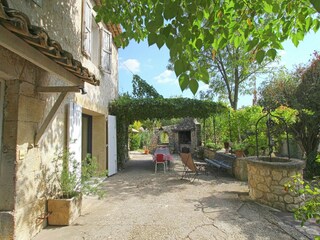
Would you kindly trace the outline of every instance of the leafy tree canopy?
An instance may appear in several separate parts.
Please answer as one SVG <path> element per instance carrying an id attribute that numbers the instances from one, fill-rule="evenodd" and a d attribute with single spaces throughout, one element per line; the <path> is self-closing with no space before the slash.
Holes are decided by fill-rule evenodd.
<path id="1" fill-rule="evenodd" d="M 244 44 L 246 52 L 251 53 L 256 62 L 261 63 L 266 56 L 275 57 L 278 49 L 282 49 L 281 42 L 290 38 L 296 47 L 310 29 L 317 31 L 320 25 L 320 0 L 302 0 L 298 1 L 286 0 L 267 0 L 263 1 L 249 0 L 240 1 L 234 0 L 211 1 L 207 0 L 147 0 L 133 1 L 123 0 L 111 1 L 103 0 L 101 6 L 96 6 L 97 15 L 96 20 L 116 24 L 121 24 L 123 31 L 115 40 L 116 44 L 123 47 L 127 46 L 132 39 L 138 42 L 147 38 L 149 45 L 156 45 L 160 48 L 166 44 L 170 52 L 170 56 L 174 61 L 174 70 L 179 79 L 179 83 L 182 90 L 189 87 L 194 94 L 198 91 L 198 80 L 208 83 L 209 75 L 206 68 L 199 65 L 197 51 L 214 49 L 213 53 L 224 48 L 228 43 L 238 48 L 239 44 Z"/>
<path id="2" fill-rule="evenodd" d="M 282 71 L 271 81 L 263 86 L 261 90 L 261 99 L 258 101 L 265 106 L 272 109 L 280 105 L 286 105 L 297 110 L 298 112 L 298 118 L 296 122 L 290 126 L 291 130 L 294 135 L 301 143 L 306 153 L 307 159 L 307 169 L 311 175 L 319 174 L 320 168 L 315 162 L 315 159 L 320 141 L 319 135 L 320 133 L 320 98 L 319 94 L 320 88 L 320 55 L 315 51 L 314 58 L 305 66 L 300 66 L 295 72 L 291 74 L 291 78 L 289 72 Z"/>
<path id="3" fill-rule="evenodd" d="M 133 89 L 133 96 L 136 98 L 163 98 L 163 96 L 158 93 L 154 87 L 150 85 L 138 75 L 133 75 L 133 81 L 132 79 Z"/>

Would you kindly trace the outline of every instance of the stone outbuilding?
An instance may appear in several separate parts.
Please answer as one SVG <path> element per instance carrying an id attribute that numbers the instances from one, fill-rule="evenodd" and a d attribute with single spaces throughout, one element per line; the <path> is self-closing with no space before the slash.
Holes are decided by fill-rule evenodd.
<path id="1" fill-rule="evenodd" d="M 30 239 L 47 225 L 46 200 L 50 194 L 46 174 L 52 172 L 54 168 L 52 161 L 57 150 L 68 149 L 75 153 L 75 158 L 79 163 L 89 153 L 97 159 L 100 170 L 108 169 L 110 174 L 116 172 L 116 148 L 113 144 L 116 138 L 113 127 L 115 118 L 108 115 L 108 103 L 118 97 L 118 50 L 113 41 L 113 37 L 121 31 L 120 27 L 95 23 L 93 6 L 100 1 L 82 0 L 59 0 L 55 1 L 33 0 L 0 0 L 0 150 L 0 239 Z"/>
<path id="2" fill-rule="evenodd" d="M 189 152 L 193 153 L 195 149 L 201 145 L 201 127 L 200 123 L 198 123 L 196 119 L 192 118 L 183 118 L 179 124 L 168 126 L 164 126 L 156 130 L 154 137 L 152 140 L 152 151 L 158 144 L 165 144 L 169 145 L 171 152 L 179 153 L 180 152 Z M 161 142 L 161 135 L 167 135 L 167 142 Z"/>

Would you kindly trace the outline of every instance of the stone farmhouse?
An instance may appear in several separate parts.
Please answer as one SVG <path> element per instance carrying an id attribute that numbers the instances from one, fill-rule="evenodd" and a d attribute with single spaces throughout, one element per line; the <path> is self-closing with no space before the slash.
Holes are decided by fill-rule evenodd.
<path id="1" fill-rule="evenodd" d="M 108 103 L 118 97 L 118 50 L 113 42 L 113 37 L 121 32 L 120 26 L 97 24 L 94 20 L 95 13 L 92 8 L 97 4 L 101 4 L 99 0 L 58 0 L 54 1 L 36 0 L 0 0 L 0 192 L 0 239 L 30 239 L 46 226 L 46 205 L 47 191 L 44 173 L 53 169 L 52 161 L 58 149 L 68 148 L 75 153 L 75 159 L 80 162 L 88 153 L 97 158 L 100 170 L 107 170 L 111 174 L 116 173 L 115 117 L 108 115 Z"/>

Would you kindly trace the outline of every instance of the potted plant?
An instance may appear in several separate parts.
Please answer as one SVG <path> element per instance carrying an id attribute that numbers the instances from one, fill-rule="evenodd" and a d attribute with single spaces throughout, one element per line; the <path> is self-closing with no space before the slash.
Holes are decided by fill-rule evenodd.
<path id="1" fill-rule="evenodd" d="M 232 149 L 236 156 L 237 157 L 243 157 L 244 155 L 244 150 L 246 149 L 246 145 L 243 143 L 235 143 L 237 144 L 233 144 Z"/>
<path id="2" fill-rule="evenodd" d="M 144 149 L 144 154 L 149 154 L 149 148 L 151 140 L 151 132 L 150 134 L 149 130 L 144 130 L 141 134 L 141 139 Z"/>
<path id="3" fill-rule="evenodd" d="M 54 178 L 49 180 L 51 185 L 51 194 L 53 198 L 47 199 L 48 217 L 48 225 L 69 225 L 81 214 L 82 198 L 82 194 L 95 194 L 102 198 L 102 191 L 99 190 L 99 184 L 95 181 L 90 181 L 91 178 L 97 174 L 97 165 L 94 158 L 88 157 L 81 164 L 74 159 L 74 153 L 70 153 L 69 151 L 62 151 L 57 154 L 53 161 L 55 167 L 52 176 Z"/>
<path id="4" fill-rule="evenodd" d="M 226 137 L 224 137 L 223 140 L 224 147 L 225 149 L 225 153 L 229 153 L 230 147 L 230 143 L 228 138 Z"/>

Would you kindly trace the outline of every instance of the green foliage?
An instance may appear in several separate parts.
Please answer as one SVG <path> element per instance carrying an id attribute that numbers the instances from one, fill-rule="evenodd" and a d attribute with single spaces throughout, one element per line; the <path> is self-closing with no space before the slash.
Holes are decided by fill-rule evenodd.
<path id="1" fill-rule="evenodd" d="M 97 195 L 101 198 L 105 193 L 99 188 L 98 179 L 93 179 L 94 177 L 98 177 L 105 176 L 105 173 L 98 173 L 98 165 L 96 159 L 88 155 L 85 159 L 81 164 L 74 159 L 74 153 L 70 152 L 67 149 L 62 151 L 57 151 L 56 155 L 52 161 L 54 165 L 54 173 L 52 176 L 53 179 L 47 179 L 52 185 L 50 189 L 55 197 L 62 198 L 71 198 L 83 194 L 90 194 Z"/>
<path id="2" fill-rule="evenodd" d="M 162 98 L 162 95 L 159 94 L 154 87 L 148 84 L 145 80 L 141 79 L 141 77 L 137 75 L 133 75 L 133 81 L 132 79 L 133 89 L 133 97 L 138 98 Z"/>
<path id="3" fill-rule="evenodd" d="M 151 131 L 147 130 L 144 130 L 144 131 L 140 133 L 141 139 L 141 141 L 142 147 L 146 147 L 146 149 L 148 149 L 150 145 L 151 141 L 152 134 Z"/>
<path id="4" fill-rule="evenodd" d="M 229 112 L 214 115 L 214 119 L 210 118 L 206 119 L 205 126 L 202 123 L 202 127 L 204 131 L 203 136 L 207 142 L 211 142 L 222 145 L 225 142 L 232 142 L 232 150 L 241 149 L 246 151 L 246 155 L 256 155 L 256 124 L 259 119 L 266 114 L 261 106 L 253 106 L 243 108 L 236 111 L 229 109 Z M 259 155 L 267 154 L 266 151 L 268 145 L 266 121 L 261 121 L 258 125 L 258 137 Z M 296 116 L 296 111 L 292 109 L 284 107 L 280 107 L 271 113 L 285 119 L 288 124 L 294 124 Z M 284 133 L 283 125 L 279 121 L 275 121 L 275 131 L 277 132 L 275 142 L 279 144 L 286 139 L 286 135 Z M 215 130 L 213 129 L 215 125 Z"/>
<path id="5" fill-rule="evenodd" d="M 213 51 L 201 52 L 199 58 L 201 65 L 209 69 L 210 78 L 209 85 L 209 90 L 200 92 L 201 97 L 207 99 L 212 99 L 217 96 L 218 96 L 221 101 L 227 99 L 231 107 L 235 110 L 238 108 L 238 100 L 240 94 L 251 94 L 254 90 L 254 85 L 256 77 L 271 70 L 267 67 L 272 61 L 271 57 L 267 57 L 259 64 L 253 60 L 252 54 L 245 51 L 244 46 L 235 47 L 229 43 L 225 48 L 218 51 Z"/>
<path id="6" fill-rule="evenodd" d="M 283 104 L 297 110 L 296 121 L 290 125 L 290 131 L 297 140 L 301 142 L 307 157 L 307 174 L 313 176 L 320 172 L 320 167 L 315 164 L 315 158 L 317 154 L 317 150 L 320 140 L 319 135 L 320 131 L 319 127 L 320 121 L 320 96 L 318 93 L 320 90 L 320 56 L 316 51 L 312 60 L 305 66 L 300 66 L 292 73 L 285 73 L 281 72 L 277 75 L 267 84 L 261 89 L 261 99 L 259 102 L 266 107 L 273 109 L 281 104 Z"/>
<path id="7" fill-rule="evenodd" d="M 157 119 L 164 119 L 190 117 L 194 117 L 205 118 L 210 116 L 217 112 L 221 112 L 226 109 L 225 107 L 220 104 L 208 100 L 204 101 L 195 99 L 181 98 L 176 98 L 164 99 L 160 98 L 154 99 L 135 99 L 125 96 L 118 99 L 112 102 L 109 106 L 110 114 L 116 115 L 118 119 L 124 119 L 130 123 L 136 120 Z"/>
<path id="8" fill-rule="evenodd" d="M 208 82 L 208 71 L 199 65 L 199 55 L 195 53 L 212 49 L 219 51 L 229 44 L 236 46 L 243 45 L 245 50 L 259 63 L 267 56 L 274 57 L 278 48 L 282 49 L 282 42 L 289 38 L 297 46 L 309 30 L 317 31 L 320 25 L 319 16 L 319 5 L 316 0 L 308 0 L 294 1 L 290 0 L 268 1 L 241 1 L 235 0 L 217 1 L 209 1 L 199 0 L 195 1 L 185 0 L 176 1 L 166 0 L 147 0 L 133 1 L 121 0 L 119 1 L 102 1 L 102 5 L 94 7 L 97 12 L 96 20 L 115 24 L 121 24 L 123 31 L 115 40 L 116 44 L 123 47 L 127 46 L 130 40 L 140 41 L 147 38 L 149 45 L 156 45 L 160 48 L 165 45 L 169 50 L 171 58 L 175 58 L 174 65 L 175 72 L 178 77 L 181 89 L 189 87 L 194 94 L 198 89 L 198 81 Z"/>
<path id="9" fill-rule="evenodd" d="M 136 150 L 138 150 L 141 144 L 141 138 L 140 134 L 136 133 L 130 134 L 130 138 L 129 136 L 130 142 L 130 149 L 131 151 Z"/>
<path id="10" fill-rule="evenodd" d="M 318 223 L 320 227 L 320 176 L 313 177 L 313 180 L 309 181 L 304 180 L 301 175 L 297 175 L 292 177 L 291 181 L 285 184 L 285 190 L 292 192 L 297 195 L 303 196 L 305 199 L 304 203 L 298 208 L 294 212 L 295 218 L 301 221 L 301 227 L 308 221 L 315 218 L 317 225 Z M 319 162 L 320 156 L 318 154 L 316 162 L 320 163 Z M 316 236 L 316 240 L 320 238 L 320 236 Z"/>
<path id="11" fill-rule="evenodd" d="M 221 144 L 216 144 L 211 142 L 207 142 L 205 145 L 206 147 L 215 151 L 217 151 L 223 148 Z"/>
<path id="12" fill-rule="evenodd" d="M 79 194 L 81 186 L 80 185 L 79 168 L 79 164 L 74 158 L 74 153 L 66 152 L 61 152 L 54 158 L 56 174 L 59 174 L 59 167 L 58 163 L 62 165 L 62 168 L 60 178 L 58 182 L 60 186 L 61 193 L 61 197 L 64 198 L 70 198 Z M 60 163 L 57 161 L 61 160 L 61 162 Z"/>
<path id="13" fill-rule="evenodd" d="M 164 99 L 160 98 L 152 99 L 134 99 L 126 95 L 125 95 L 110 103 L 109 106 L 109 113 L 113 115 L 117 116 L 117 141 L 118 163 L 119 167 L 121 168 L 126 157 L 126 152 L 128 140 L 128 125 L 136 120 L 146 120 L 150 121 L 150 119 L 165 119 L 189 117 L 193 117 L 206 118 L 216 113 L 225 111 L 226 109 L 223 105 L 209 101 L 203 101 L 194 99 L 180 98 Z"/>

